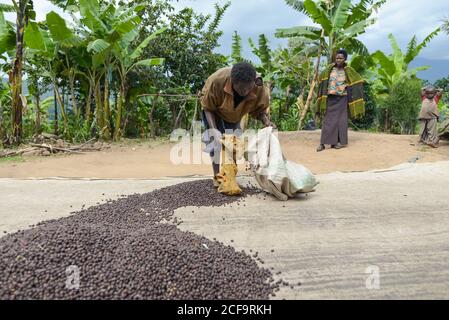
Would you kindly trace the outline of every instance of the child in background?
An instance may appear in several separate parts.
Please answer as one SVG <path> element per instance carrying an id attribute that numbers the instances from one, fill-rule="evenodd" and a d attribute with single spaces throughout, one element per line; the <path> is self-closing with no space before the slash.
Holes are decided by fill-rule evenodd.
<path id="1" fill-rule="evenodd" d="M 422 101 L 422 105 L 421 110 L 419 115 L 419 119 L 421 127 L 420 134 L 420 138 L 419 142 L 426 144 L 434 148 L 438 147 L 439 140 L 438 136 L 437 123 L 439 118 L 438 103 L 441 98 L 443 92 L 441 88 L 437 90 L 434 86 L 427 86 L 421 90 Z"/>

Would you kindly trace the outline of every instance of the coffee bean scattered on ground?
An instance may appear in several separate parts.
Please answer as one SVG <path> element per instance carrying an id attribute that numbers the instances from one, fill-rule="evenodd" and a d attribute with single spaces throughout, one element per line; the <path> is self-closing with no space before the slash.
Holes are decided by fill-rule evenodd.
<path id="1" fill-rule="evenodd" d="M 176 226 L 181 222 L 172 215 L 177 208 L 188 206 L 220 206 L 237 201 L 242 197 L 230 197 L 217 193 L 209 179 L 175 185 L 144 194 L 135 194 L 82 210 L 68 217 L 39 223 L 36 227 L 4 236 L 0 240 L 0 299 L 268 299 L 283 284 L 282 280 L 275 282 L 272 273 L 267 269 L 259 267 L 254 259 L 243 252 L 237 252 L 234 248 L 192 233 L 179 230 Z M 243 196 L 259 193 L 256 188 L 243 188 Z"/>

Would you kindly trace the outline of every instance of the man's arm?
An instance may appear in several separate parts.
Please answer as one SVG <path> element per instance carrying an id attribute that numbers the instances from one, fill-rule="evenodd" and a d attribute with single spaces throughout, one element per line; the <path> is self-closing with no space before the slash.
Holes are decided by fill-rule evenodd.
<path id="1" fill-rule="evenodd" d="M 438 89 L 437 92 L 437 96 L 441 97 L 443 94 L 443 89 Z"/>
<path id="2" fill-rule="evenodd" d="M 270 121 L 268 114 L 265 112 L 261 112 L 258 116 L 258 118 L 257 119 L 263 123 L 264 127 L 268 127 L 270 126 L 274 128 L 275 129 L 277 128 L 275 124 L 274 123 Z"/>
<path id="3" fill-rule="evenodd" d="M 206 110 L 204 110 L 206 118 L 209 128 L 209 133 L 214 139 L 217 143 L 221 139 L 222 135 L 220 131 L 218 130 L 214 113 Z"/>
<path id="4" fill-rule="evenodd" d="M 210 129 L 217 129 L 216 120 L 215 121 L 215 116 L 212 112 L 205 110 L 204 110 L 206 118 L 208 124 Z"/>

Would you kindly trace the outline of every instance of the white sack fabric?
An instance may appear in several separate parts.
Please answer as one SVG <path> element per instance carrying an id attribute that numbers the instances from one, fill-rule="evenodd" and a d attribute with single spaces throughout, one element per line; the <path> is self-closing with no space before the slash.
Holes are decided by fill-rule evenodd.
<path id="1" fill-rule="evenodd" d="M 255 175 L 256 180 L 263 190 L 272 194 L 280 200 L 285 201 L 296 196 L 297 193 L 305 193 L 312 192 L 318 183 L 313 175 L 308 169 L 303 166 L 290 161 L 286 160 L 282 152 L 278 138 L 273 132 L 273 127 L 268 127 L 259 131 L 257 135 L 249 138 L 248 145 L 248 159 Z"/>

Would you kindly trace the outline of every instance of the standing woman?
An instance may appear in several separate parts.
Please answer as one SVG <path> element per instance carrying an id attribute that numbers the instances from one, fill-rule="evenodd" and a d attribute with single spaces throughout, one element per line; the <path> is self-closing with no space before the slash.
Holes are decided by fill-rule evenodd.
<path id="1" fill-rule="evenodd" d="M 345 147 L 348 143 L 348 108 L 351 118 L 357 118 L 362 117 L 365 113 L 365 105 L 363 97 L 363 80 L 357 72 L 346 64 L 348 55 L 345 50 L 341 49 L 336 52 L 335 62 L 328 67 L 320 76 L 320 80 L 317 104 L 317 114 L 324 117 L 322 124 L 321 141 L 317 151 L 319 152 L 325 150 L 325 145 L 331 145 L 331 148 L 339 149 Z"/>

